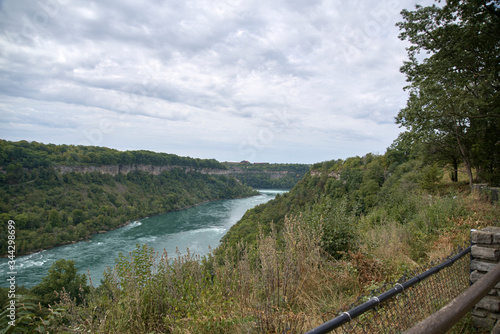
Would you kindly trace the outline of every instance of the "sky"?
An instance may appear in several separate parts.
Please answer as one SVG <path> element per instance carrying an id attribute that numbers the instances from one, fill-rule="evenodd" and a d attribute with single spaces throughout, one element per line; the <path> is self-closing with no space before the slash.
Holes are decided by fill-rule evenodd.
<path id="1" fill-rule="evenodd" d="M 405 76 L 398 71 L 405 60 L 407 43 L 398 39 L 399 31 L 395 23 L 401 21 L 401 9 L 414 9 L 416 2 L 409 0 L 267 0 L 109 0 L 105 1 L 39 0 L 0 0 L 0 138 L 12 141 L 26 140 L 45 143 L 104 146 L 121 150 L 149 150 L 199 158 L 213 158 L 219 161 L 238 161 L 292 163 L 311 163 L 364 155 L 368 153 L 383 154 L 402 130 L 395 124 L 394 117 L 406 105 Z M 430 5 L 433 0 L 423 0 L 419 4 Z"/>

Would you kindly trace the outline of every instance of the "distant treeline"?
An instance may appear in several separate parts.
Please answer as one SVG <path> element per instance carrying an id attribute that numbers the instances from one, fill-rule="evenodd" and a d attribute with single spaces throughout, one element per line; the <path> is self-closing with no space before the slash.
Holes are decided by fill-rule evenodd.
<path id="1" fill-rule="evenodd" d="M 144 150 L 128 151 L 120 151 L 104 147 L 91 146 L 59 145 L 25 141 L 13 142 L 0 139 L 0 166 L 7 167 L 13 163 L 20 164 L 19 167 L 31 169 L 34 168 L 50 166 L 54 164 L 61 165 L 116 165 L 120 164 L 125 165 L 137 164 L 156 165 L 165 165 L 186 166 L 196 168 L 226 169 L 227 167 L 214 159 L 203 159 L 178 156 L 174 154 L 158 153 Z M 19 166 L 14 166 L 10 168 L 16 168 Z"/>
<path id="2" fill-rule="evenodd" d="M 226 161 L 225 165 L 236 178 L 254 188 L 267 189 L 292 189 L 302 177 L 306 174 L 310 167 L 310 165 L 304 164 L 289 164 L 255 163 L 242 162 L 240 163 L 227 163 Z"/>
<path id="3" fill-rule="evenodd" d="M 253 189 L 230 176 L 216 175 L 206 175 L 194 172 L 188 173 L 181 167 L 155 175 L 139 171 L 115 175 L 95 173 L 61 173 L 52 166 L 64 162 L 70 165 L 70 160 L 88 163 L 103 163 L 108 164 L 118 161 L 125 163 L 158 164 L 163 161 L 179 166 L 187 166 L 225 169 L 223 165 L 215 161 L 185 158 L 169 154 L 142 151 L 122 152 L 105 148 L 61 145 L 46 145 L 34 142 L 10 142 L 2 140 L 0 146 L 0 215 L 3 222 L 13 219 L 16 223 L 16 244 L 18 255 L 29 252 L 87 238 L 94 233 L 115 228 L 131 220 L 180 209 L 206 201 L 249 196 L 257 193 Z M 0 254 L 5 256 L 7 249 L 7 234 L 6 223 L 0 226 Z"/>

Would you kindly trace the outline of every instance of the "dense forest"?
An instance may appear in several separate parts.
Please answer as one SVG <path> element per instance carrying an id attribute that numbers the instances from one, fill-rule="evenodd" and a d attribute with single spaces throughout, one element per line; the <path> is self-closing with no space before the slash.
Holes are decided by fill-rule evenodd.
<path id="1" fill-rule="evenodd" d="M 0 139 L 0 165 L 3 171 L 8 173 L 5 176 L 7 183 L 16 181 L 15 174 L 21 168 L 30 169 L 60 165 L 127 165 L 137 164 L 152 165 L 168 165 L 201 168 L 226 169 L 224 165 L 213 159 L 204 159 L 185 157 L 181 157 L 174 154 L 158 153 L 144 150 L 130 151 L 120 151 L 104 147 L 92 146 L 59 145 L 25 141 L 13 142 Z"/>
<path id="2" fill-rule="evenodd" d="M 105 148 L 61 145 L 46 145 L 38 143 L 0 141 L 0 152 L 2 173 L 0 173 L 0 214 L 2 221 L 15 220 L 17 230 L 17 249 L 18 255 L 53 246 L 84 239 L 95 233 L 112 229 L 120 226 L 131 220 L 184 208 L 206 201 L 255 195 L 255 191 L 230 176 L 218 175 L 208 175 L 195 172 L 186 172 L 181 166 L 224 169 L 226 168 L 214 160 L 204 160 L 179 157 L 174 155 L 141 151 L 122 152 Z M 113 175 L 97 173 L 60 173 L 54 166 L 63 162 L 69 164 L 67 157 L 90 164 L 121 162 L 148 164 L 171 163 L 178 167 L 157 175 L 139 171 Z M 3 223 L 0 229 L 0 254 L 7 254 L 7 226 Z"/>
<path id="3" fill-rule="evenodd" d="M 496 2 L 461 0 L 402 11 L 401 38 L 409 42 L 408 59 L 400 70 L 407 76 L 409 96 L 407 106 L 399 112 L 395 122 L 404 127 L 402 134 L 382 155 L 370 154 L 316 163 L 289 192 L 251 210 L 227 233 L 218 249 L 203 258 L 190 254 L 173 258 L 140 244 L 128 255 L 121 254 L 115 261 L 115 266 L 107 270 L 99 288 L 89 285 L 83 276 L 76 274 L 73 262 L 61 260 L 55 263 L 40 284 L 30 289 L 18 288 L 17 304 L 21 305 L 15 327 L 8 325 L 7 310 L 1 314 L 0 323 L 8 334 L 22 328 L 32 332 L 158 333 L 303 333 L 331 319 L 360 297 L 387 283 L 394 283 L 406 273 L 421 269 L 428 261 L 439 261 L 470 240 L 470 230 L 499 225 L 500 207 L 489 194 L 474 190 L 473 183 L 481 182 L 493 187 L 500 185 L 500 9 Z M 36 168 L 27 157 L 8 162 L 2 180 L 11 193 L 2 188 L 2 209 L 16 210 L 31 196 L 28 190 L 32 183 L 49 194 L 49 180 L 64 189 L 66 182 L 79 182 L 86 197 L 80 198 L 85 203 L 94 198 L 114 204 L 107 190 L 135 186 L 134 177 L 158 193 L 162 190 L 161 178 L 133 172 L 116 178 L 91 174 L 60 176 L 42 161 L 54 162 L 52 155 L 47 153 Z M 70 215 L 48 210 L 55 203 L 40 193 L 44 200 L 35 203 L 40 209 L 30 211 L 27 205 L 14 214 L 44 215 L 46 225 L 55 231 L 62 222 L 70 222 Z M 109 216 L 88 204 L 74 209 L 79 210 L 71 218 L 91 224 Z M 450 333 L 476 333 L 469 314 L 457 323 Z M 119 190 L 114 200 L 132 208 L 159 200 L 155 195 L 143 203 L 138 199 L 129 202 Z M 180 188 L 186 178 L 203 176 L 183 173 L 172 170 Z M 97 180 L 95 188 L 77 178 L 93 178 Z M 218 180 L 224 185 L 240 183 L 227 178 Z M 76 151 L 75 161 L 83 158 Z M 3 289 L 2 296 L 4 304 L 7 300 Z"/>
<path id="4" fill-rule="evenodd" d="M 263 189 L 291 189 L 305 174 L 309 169 L 311 165 L 303 164 L 288 164 L 266 163 L 250 163 L 246 161 L 238 163 L 224 163 L 233 176 L 244 183 L 254 188 Z"/>

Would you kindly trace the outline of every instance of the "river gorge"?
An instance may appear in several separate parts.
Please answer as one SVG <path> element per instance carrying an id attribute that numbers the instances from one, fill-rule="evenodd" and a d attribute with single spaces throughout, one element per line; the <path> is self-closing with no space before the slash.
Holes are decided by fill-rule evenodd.
<path id="1" fill-rule="evenodd" d="M 217 247 L 221 238 L 243 215 L 247 210 L 272 199 L 279 193 L 284 193 L 284 190 L 260 190 L 259 195 L 247 198 L 215 201 L 198 205 L 194 207 L 157 216 L 141 219 L 121 228 L 105 233 L 95 235 L 89 240 L 50 249 L 16 258 L 16 284 L 20 286 L 32 287 L 40 282 L 54 262 L 60 259 L 73 260 L 80 273 L 89 274 L 94 286 L 99 285 L 105 269 L 114 265 L 114 261 L 120 253 L 127 254 L 134 249 L 136 244 L 146 244 L 159 252 L 167 251 L 170 257 L 175 257 L 177 248 L 180 253 L 185 254 L 187 249 L 192 253 L 202 255 L 208 254 L 210 248 Z M 0 277 L 7 277 L 8 267 L 8 258 L 1 258 L 0 263 Z M 0 287 L 7 287 L 9 283 L 5 280 L 1 280 Z"/>

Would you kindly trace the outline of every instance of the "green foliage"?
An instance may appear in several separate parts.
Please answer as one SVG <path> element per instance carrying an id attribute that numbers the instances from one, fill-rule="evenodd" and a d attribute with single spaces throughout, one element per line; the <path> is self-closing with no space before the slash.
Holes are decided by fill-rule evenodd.
<path id="1" fill-rule="evenodd" d="M 64 312 L 64 308 L 48 309 L 42 317 L 38 315 L 40 309 L 36 303 L 36 300 L 30 296 L 17 294 L 15 299 L 15 313 L 11 313 L 13 307 L 9 304 L 4 304 L 2 309 L 3 311 L 0 315 L 0 334 L 21 333 L 48 333 L 58 326 L 60 320 Z"/>
<path id="2" fill-rule="evenodd" d="M 407 128 L 407 132 L 400 137 L 405 144 L 440 162 L 446 161 L 455 165 L 457 160 L 461 159 L 467 171 L 471 186 L 473 181 L 472 168 L 477 170 L 479 178 L 492 184 L 500 184 L 500 156 L 499 152 L 500 126 L 500 60 L 500 9 L 496 3 L 472 0 L 448 1 L 442 6 L 417 6 L 414 11 L 402 10 L 403 22 L 397 23 L 402 32 L 399 38 L 410 41 L 411 45 L 408 49 L 408 60 L 400 70 L 407 75 L 409 97 L 406 108 L 400 111 L 397 117 L 397 123 Z M 423 52 L 428 56 L 422 57 Z"/>
<path id="3" fill-rule="evenodd" d="M 99 152 L 118 157 L 110 162 L 126 162 L 117 158 L 124 156 L 131 163 L 173 163 L 189 167 L 204 168 L 227 168 L 215 162 L 174 156 L 143 151 L 131 152 L 122 152 L 100 148 L 76 147 L 61 145 L 45 145 L 36 143 L 0 141 L 0 168 L 8 171 L 9 177 L 0 181 L 0 210 L 4 221 L 15 219 L 17 236 L 16 250 L 19 255 L 49 247 L 84 239 L 95 233 L 116 228 L 129 221 L 184 208 L 206 201 L 249 196 L 256 194 L 249 186 L 242 184 L 232 177 L 221 175 L 209 175 L 176 167 L 159 175 L 138 171 L 118 175 L 102 174 L 97 172 L 83 173 L 69 172 L 63 173 L 52 166 L 56 163 L 70 164 L 69 160 L 61 161 L 61 156 L 80 154 L 88 154 L 89 159 L 80 159 L 92 163 Z M 0 238 L 0 255 L 7 252 L 7 238 Z M 0 236 L 6 233 L 6 224 L 1 224 L 0 229 Z"/>
<path id="4" fill-rule="evenodd" d="M 410 241 L 416 251 L 410 255 L 415 260 L 426 256 L 421 251 L 423 246 L 443 229 L 453 217 L 459 217 L 464 210 L 458 201 L 453 199 L 454 191 L 448 193 L 442 181 L 443 170 L 435 164 L 430 165 L 416 156 L 410 159 L 405 152 L 400 151 L 394 146 L 381 156 L 369 154 L 363 157 L 355 157 L 345 160 L 334 160 L 313 165 L 311 169 L 297 185 L 286 194 L 250 210 L 234 225 L 222 239 L 222 248 L 229 246 L 234 247 L 239 241 L 252 242 L 259 234 L 259 223 L 265 234 L 270 233 L 272 223 L 279 234 L 282 229 L 285 216 L 302 214 L 310 224 L 322 225 L 323 231 L 323 248 L 334 257 L 339 258 L 341 254 L 356 251 L 360 245 L 359 234 L 359 224 L 368 224 L 368 228 L 393 222 L 406 225 L 407 233 L 413 237 Z"/>
<path id="5" fill-rule="evenodd" d="M 419 183 L 421 188 L 426 191 L 431 192 L 431 193 L 436 191 L 439 184 L 443 176 L 443 171 L 439 169 L 437 165 L 429 165 L 425 167 L 423 171 L 421 171 L 422 176 Z"/>
<path id="6" fill-rule="evenodd" d="M 104 147 L 90 146 L 58 145 L 24 141 L 12 142 L 4 140 L 0 140 L 0 166 L 7 166 L 12 165 L 11 169 L 13 177 L 20 168 L 32 169 L 56 165 L 130 165 L 134 164 L 153 165 L 161 166 L 165 165 L 182 166 L 198 168 L 205 168 L 226 169 L 225 165 L 213 159 L 196 159 L 188 157 L 181 157 L 174 154 L 160 153 L 145 150 L 133 151 L 120 151 Z"/>
<path id="7" fill-rule="evenodd" d="M 142 245 L 137 244 L 135 249 L 130 253 L 130 257 L 127 257 L 121 253 L 115 261 L 116 265 L 115 268 L 117 277 L 119 278 L 119 284 L 122 289 L 133 288 L 133 287 L 140 288 L 144 287 L 150 274 L 152 259 L 154 255 L 154 251 L 146 245 Z"/>
<path id="8" fill-rule="evenodd" d="M 161 257 L 146 245 L 137 245 L 135 250 L 127 256 L 121 254 L 117 260 L 115 267 L 106 271 L 101 287 L 92 291 L 86 306 L 68 315 L 68 321 L 75 327 L 84 328 L 92 332 L 125 332 L 129 333 L 172 332 L 180 328 L 188 328 L 197 333 L 227 332 L 238 319 L 231 318 L 232 297 L 203 265 L 200 257 L 195 257 L 189 253 L 183 257 L 179 255 L 171 260 L 165 252 Z M 66 306 L 71 308 L 71 300 Z"/>
<path id="9" fill-rule="evenodd" d="M 267 189 L 291 189 L 305 174 L 309 169 L 309 165 L 303 164 L 291 164 L 249 163 L 229 163 L 224 163 L 234 177 L 246 184 L 254 188 Z"/>
<path id="10" fill-rule="evenodd" d="M 308 222 L 313 229 L 322 228 L 322 248 L 335 258 L 339 258 L 346 254 L 357 250 L 357 228 L 356 224 L 358 219 L 355 214 L 356 208 L 349 208 L 347 197 L 339 200 L 334 199 L 328 196 L 322 196 L 319 200 L 304 213 L 304 220 Z"/>
<path id="11" fill-rule="evenodd" d="M 234 245 L 241 240 L 248 242 L 255 239 L 258 234 L 257 223 L 262 224 L 263 233 L 270 233 L 270 223 L 273 222 L 278 232 L 282 230 L 283 222 L 286 215 L 297 215 L 306 211 L 323 197 L 330 198 L 332 202 L 344 203 L 344 208 L 348 211 L 343 211 L 348 225 L 353 214 L 359 216 L 377 204 L 379 200 L 379 194 L 387 177 L 387 160 L 385 156 L 376 156 L 371 153 L 363 157 L 350 158 L 345 161 L 341 160 L 335 160 L 314 165 L 308 173 L 287 193 L 267 203 L 248 210 L 239 222 L 231 227 L 227 234 L 222 238 L 222 244 Z M 321 210 L 325 211 L 324 219 L 331 219 L 325 215 L 335 216 L 337 212 L 329 212 L 325 209 L 318 209 L 322 205 L 326 207 L 333 207 L 324 203 L 317 205 L 317 219 L 321 214 Z M 335 223 L 331 226 L 336 226 L 340 224 Z M 334 222 L 338 218 L 332 218 Z M 334 241 L 329 242 L 332 246 Z"/>
<path id="12" fill-rule="evenodd" d="M 77 269 L 74 264 L 73 260 L 60 259 L 52 264 L 48 271 L 47 275 L 42 280 L 42 282 L 35 286 L 30 291 L 30 293 L 38 297 L 39 300 L 44 306 L 53 305 L 61 300 L 59 296 L 63 290 L 68 293 L 71 297 L 76 299 L 77 303 L 81 303 L 85 294 L 89 293 L 89 288 L 86 283 L 87 280 L 85 274 L 77 274 Z"/>

